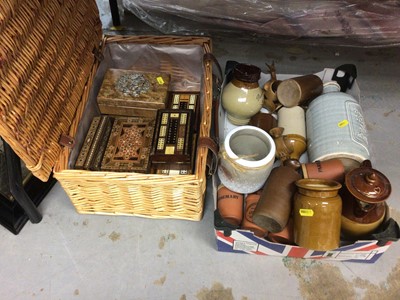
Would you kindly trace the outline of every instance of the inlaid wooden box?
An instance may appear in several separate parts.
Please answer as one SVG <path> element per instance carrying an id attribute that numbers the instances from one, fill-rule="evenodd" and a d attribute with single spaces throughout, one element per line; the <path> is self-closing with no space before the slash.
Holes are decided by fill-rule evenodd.
<path id="1" fill-rule="evenodd" d="M 117 69 L 111 68 L 106 71 L 97 99 L 97 102 L 101 113 L 105 114 L 129 116 L 134 116 L 155 117 L 157 110 L 166 108 L 167 97 L 170 79 L 170 75 L 165 73 L 145 72 L 141 72 L 134 70 Z"/>

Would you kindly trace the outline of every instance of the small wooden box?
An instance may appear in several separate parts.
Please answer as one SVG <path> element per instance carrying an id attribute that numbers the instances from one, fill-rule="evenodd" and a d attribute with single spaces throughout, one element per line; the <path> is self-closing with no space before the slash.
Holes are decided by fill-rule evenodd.
<path id="1" fill-rule="evenodd" d="M 98 171 L 100 168 L 102 159 L 105 152 L 106 148 L 113 124 L 113 118 L 105 115 L 94 117 L 91 123 L 90 127 L 75 164 L 75 169 L 94 170 Z"/>
<path id="2" fill-rule="evenodd" d="M 129 116 L 134 116 L 155 117 L 157 109 L 165 109 L 168 95 L 168 89 L 171 75 L 164 73 L 146 72 L 146 73 L 133 70 L 115 69 L 111 68 L 106 71 L 97 99 L 98 105 L 101 113 L 106 114 Z"/>
<path id="3" fill-rule="evenodd" d="M 111 132 L 101 164 L 101 171 L 130 172 L 147 173 L 149 160 L 150 151 L 154 130 L 154 119 L 150 118 L 136 117 L 116 117 Z"/>

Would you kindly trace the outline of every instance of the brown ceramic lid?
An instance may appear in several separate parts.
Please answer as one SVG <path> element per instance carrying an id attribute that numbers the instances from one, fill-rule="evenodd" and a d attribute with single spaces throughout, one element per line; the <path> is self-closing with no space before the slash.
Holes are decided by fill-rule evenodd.
<path id="1" fill-rule="evenodd" d="M 347 173 L 345 178 L 346 186 L 350 193 L 359 200 L 364 202 L 371 203 L 378 203 L 383 201 L 387 199 L 391 192 L 391 185 L 389 181 L 385 175 L 378 171 L 372 168 L 369 161 L 365 161 L 359 168 L 356 168 Z"/>

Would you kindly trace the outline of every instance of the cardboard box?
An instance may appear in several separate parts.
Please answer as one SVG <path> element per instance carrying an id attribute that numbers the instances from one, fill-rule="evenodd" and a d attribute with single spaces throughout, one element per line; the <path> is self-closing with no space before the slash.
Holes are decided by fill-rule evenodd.
<path id="1" fill-rule="evenodd" d="M 352 262 L 375 263 L 390 246 L 393 242 L 386 240 L 382 241 L 378 240 L 359 240 L 350 244 L 346 244 L 336 249 L 328 251 L 316 251 L 293 245 L 289 245 L 271 242 L 264 238 L 257 237 L 251 231 L 226 227 L 226 223 L 221 225 L 218 212 L 215 211 L 214 229 L 218 251 L 224 252 L 241 253 L 269 256 L 290 257 L 325 260 L 348 261 Z M 219 142 L 223 144 L 224 138 L 228 132 L 236 127 L 229 122 L 225 113 L 221 106 L 218 113 L 219 123 Z M 316 73 L 324 82 L 330 81 L 335 69 L 324 69 L 323 71 Z M 347 92 L 360 102 L 360 90 L 356 80 L 352 87 Z M 213 196 L 215 208 L 217 208 L 217 188 L 219 184 L 218 176 L 214 174 L 213 181 Z M 260 87 L 269 79 L 269 75 L 261 74 Z M 282 80 L 299 75 L 278 75 L 278 80 Z M 307 152 L 300 157 L 300 162 L 308 162 Z M 387 206 L 385 220 L 389 219 L 389 209 Z M 277 166 L 280 163 L 276 162 Z"/>

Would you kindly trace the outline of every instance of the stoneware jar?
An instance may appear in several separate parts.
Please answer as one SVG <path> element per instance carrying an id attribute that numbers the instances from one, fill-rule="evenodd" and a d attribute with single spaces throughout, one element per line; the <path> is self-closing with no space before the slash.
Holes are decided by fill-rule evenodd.
<path id="1" fill-rule="evenodd" d="M 226 112 L 228 120 L 235 125 L 245 125 L 249 123 L 251 117 L 258 113 L 262 107 L 264 98 L 264 93 L 262 89 L 259 85 L 258 80 L 260 79 L 261 69 L 254 65 L 242 64 L 238 64 L 233 71 L 233 78 L 224 88 L 222 92 L 222 105 Z"/>
<path id="2" fill-rule="evenodd" d="M 294 222 L 294 242 L 298 245 L 302 247 L 314 250 L 326 251 L 338 248 L 340 243 L 341 218 L 342 206 L 342 200 L 338 193 L 342 185 L 336 181 L 320 179 L 301 179 L 295 182 L 298 190 L 294 197 L 294 208 L 293 212 Z"/>
<path id="3" fill-rule="evenodd" d="M 302 174 L 304 178 L 327 179 L 338 181 L 339 183 L 343 183 L 344 181 L 345 172 L 343 164 L 340 159 L 332 159 L 324 161 L 316 161 L 312 163 L 305 163 L 301 164 L 301 168 Z"/>
<path id="4" fill-rule="evenodd" d="M 343 200 L 342 225 L 342 230 L 346 238 L 354 239 L 363 237 L 374 232 L 384 220 L 386 209 L 385 200 L 391 195 L 391 185 L 387 177 L 379 171 L 372 168 L 370 161 L 367 160 L 362 163 L 360 167 L 352 170 L 345 175 L 345 187 L 341 192 L 341 196 Z"/>
<path id="5" fill-rule="evenodd" d="M 359 167 L 362 162 L 370 157 L 366 126 L 360 104 L 351 95 L 340 92 L 340 86 L 335 82 L 329 82 L 324 85 L 324 93 L 312 101 L 309 106 L 306 113 L 307 148 L 309 160 L 313 162 L 319 160 L 321 161 L 336 158 L 341 160 L 345 168 L 346 172 L 356 167 Z"/>
<path id="6" fill-rule="evenodd" d="M 254 126 L 246 125 L 237 127 L 229 132 L 220 148 L 219 154 L 220 158 L 218 169 L 218 175 L 222 184 L 231 190 L 243 194 L 256 192 L 257 190 L 261 189 L 270 173 L 274 162 L 275 154 L 275 145 L 273 140 L 270 135 L 263 130 Z"/>
<path id="7" fill-rule="evenodd" d="M 323 82 L 318 76 L 313 74 L 309 74 L 288 79 L 282 81 L 277 88 L 277 96 L 280 103 L 286 107 L 293 107 L 299 105 L 306 105 L 323 91 Z"/>
<path id="8" fill-rule="evenodd" d="M 260 198 L 260 194 L 258 193 L 251 193 L 246 196 L 245 201 L 245 211 L 241 227 L 243 229 L 252 231 L 256 236 L 260 237 L 264 237 L 266 236 L 268 232 L 263 228 L 257 225 L 253 222 L 253 214 L 258 202 Z"/>
<path id="9" fill-rule="evenodd" d="M 259 201 L 253 215 L 253 221 L 254 223 L 270 232 L 274 233 L 281 232 L 287 224 L 292 210 L 292 199 L 296 190 L 295 181 L 301 178 L 301 175 L 292 168 L 287 166 L 280 166 L 273 169 L 265 184 Z"/>

